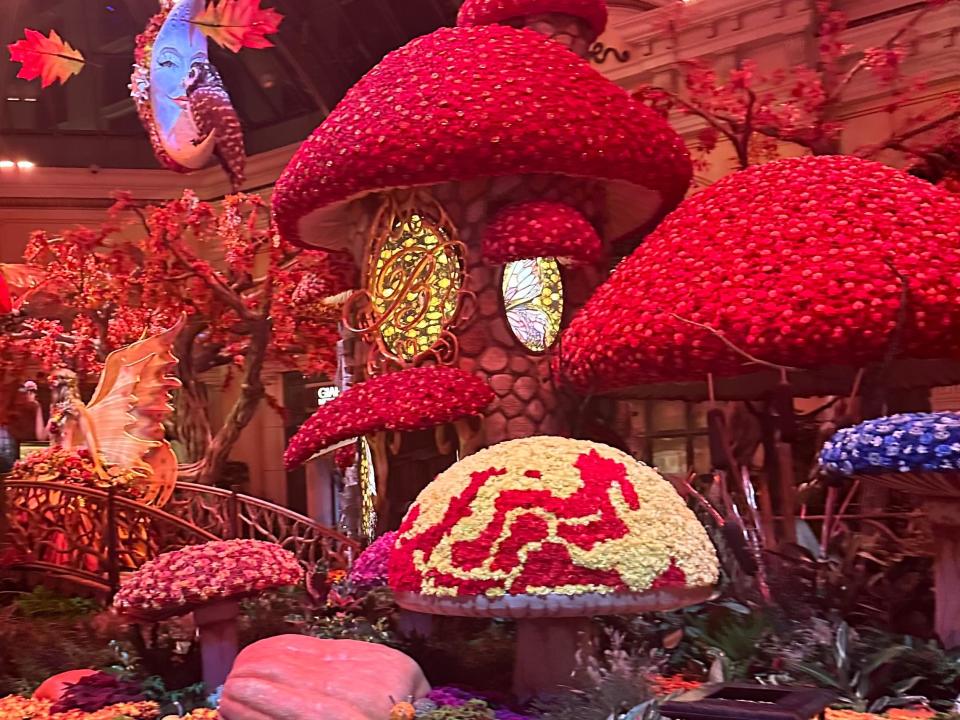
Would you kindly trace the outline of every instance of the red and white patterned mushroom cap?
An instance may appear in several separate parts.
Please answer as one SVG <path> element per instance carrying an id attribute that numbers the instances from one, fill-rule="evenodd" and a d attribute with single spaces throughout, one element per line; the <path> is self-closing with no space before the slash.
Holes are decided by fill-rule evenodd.
<path id="1" fill-rule="evenodd" d="M 605 0 L 465 0 L 460 9 L 457 20 L 457 25 L 464 26 L 491 25 L 519 18 L 545 14 L 560 14 L 581 18 L 592 30 L 596 36 L 602 35 L 606 27 L 608 16 L 607 4 Z"/>
<path id="2" fill-rule="evenodd" d="M 956 358 L 960 352 L 960 307 L 955 300 L 960 281 L 960 198 L 891 167 L 848 156 L 785 159 L 754 167 L 727 177 L 681 204 L 598 289 L 564 333 L 559 369 L 576 388 L 601 391 L 647 383 L 705 380 L 708 374 L 732 376 L 758 370 L 711 332 L 690 322 L 706 325 L 755 358 L 781 365 L 810 369 L 831 365 L 861 367 L 884 358 L 901 323 L 900 355 L 915 358 Z"/>
<path id="3" fill-rule="evenodd" d="M 542 436 L 505 442 L 467 457 L 441 474 L 423 490 L 401 524 L 389 565 L 389 583 L 402 607 L 434 614 L 513 617 L 574 616 L 673 609 L 708 599 L 718 578 L 718 559 L 706 531 L 672 486 L 654 470 L 612 447 L 581 440 Z"/>
<path id="4" fill-rule="evenodd" d="M 419 38 L 391 54 L 359 81 L 299 149 L 276 184 L 272 211 L 284 238 L 303 245 L 349 249 L 348 215 L 344 210 L 348 201 L 380 191 L 481 178 L 533 174 L 570 176 L 606 181 L 606 225 L 600 234 L 613 240 L 626 235 L 681 200 L 691 180 L 691 163 L 682 140 L 658 114 L 640 104 L 559 43 L 546 43 L 536 31 L 499 26 L 445 28 Z"/>

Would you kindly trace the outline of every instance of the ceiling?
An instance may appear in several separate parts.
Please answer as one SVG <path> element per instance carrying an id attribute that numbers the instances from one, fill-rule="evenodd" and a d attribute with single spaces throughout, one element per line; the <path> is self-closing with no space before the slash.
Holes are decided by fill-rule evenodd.
<path id="1" fill-rule="evenodd" d="M 158 8 L 157 0 L 0 0 L 0 137 L 0 158 L 29 160 L 41 166 L 125 168 L 157 168 L 128 91 L 135 37 Z M 264 5 L 276 7 L 285 17 L 273 48 L 229 53 L 211 44 L 211 57 L 221 74 L 244 124 L 248 153 L 254 154 L 302 141 L 352 85 L 387 53 L 411 39 L 454 21 L 458 0 L 265 0 Z M 92 63 L 65 85 L 40 90 L 39 81 L 28 82 L 14 78 L 19 66 L 10 61 L 5 47 L 21 37 L 25 27 L 46 32 L 54 28 Z"/>

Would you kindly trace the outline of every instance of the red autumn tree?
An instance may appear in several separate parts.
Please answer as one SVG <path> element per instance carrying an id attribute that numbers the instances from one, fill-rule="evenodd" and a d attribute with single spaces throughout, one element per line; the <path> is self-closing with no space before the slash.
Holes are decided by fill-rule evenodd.
<path id="1" fill-rule="evenodd" d="M 855 149 L 855 155 L 871 158 L 888 149 L 907 155 L 907 164 L 943 163 L 942 153 L 937 152 L 960 131 L 960 94 L 954 94 L 933 107 L 914 112 L 907 108 L 924 87 L 924 78 L 903 73 L 903 64 L 922 18 L 955 0 L 926 0 L 880 45 L 856 54 L 847 42 L 848 19 L 834 0 L 810 0 L 810 58 L 805 64 L 763 72 L 749 59 L 724 77 L 702 60 L 682 61 L 680 89 L 646 86 L 637 89 L 635 96 L 666 114 L 695 116 L 704 122 L 694 151 L 701 166 L 722 139 L 733 147 L 739 169 L 774 155 L 782 143 L 796 145 L 815 155 L 840 154 L 842 127 L 840 113 L 852 83 L 863 76 L 885 87 L 890 98 L 885 109 L 892 117 L 894 130 L 883 142 Z M 683 19 L 683 8 L 678 6 L 678 14 L 670 24 L 674 32 Z"/>
<path id="2" fill-rule="evenodd" d="M 178 200 L 150 206 L 139 205 L 127 195 L 119 195 L 108 222 L 96 228 L 74 228 L 56 236 L 40 231 L 31 237 L 23 260 L 42 280 L 30 292 L 0 338 L 0 356 L 6 376 L 32 368 L 44 371 L 66 366 L 93 380 L 108 353 L 136 340 L 144 333 L 171 326 L 182 313 L 188 322 L 176 345 L 183 387 L 179 392 L 176 417 L 177 434 L 191 460 L 202 461 L 197 470 L 201 482 L 213 482 L 221 473 L 236 440 L 267 396 L 262 379 L 265 363 L 272 360 L 310 374 L 333 371 L 340 308 L 325 299 L 347 288 L 349 266 L 324 253 L 298 250 L 282 242 L 270 226 L 268 207 L 259 196 L 233 195 L 218 206 L 201 202 L 190 191 Z M 240 391 L 221 428 L 213 429 L 208 416 L 206 387 L 200 376 L 219 366 L 239 375 Z"/>

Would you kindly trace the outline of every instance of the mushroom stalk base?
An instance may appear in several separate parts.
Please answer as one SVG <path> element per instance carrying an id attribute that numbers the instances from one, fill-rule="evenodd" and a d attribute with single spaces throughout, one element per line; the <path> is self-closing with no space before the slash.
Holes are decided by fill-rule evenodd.
<path id="1" fill-rule="evenodd" d="M 936 604 L 935 615 L 935 631 L 947 649 L 960 647 L 960 501 L 953 498 L 938 498 L 925 503 L 935 540 L 934 557 L 935 597 Z"/>
<path id="2" fill-rule="evenodd" d="M 522 619 L 517 621 L 517 644 L 514 673 L 514 693 L 522 701 L 538 695 L 554 692 L 562 687 L 572 685 L 579 651 L 589 652 L 591 643 L 591 626 L 589 618 L 542 618 L 538 619 Z"/>
<path id="3" fill-rule="evenodd" d="M 224 684 L 238 654 L 237 618 L 239 614 L 239 603 L 235 601 L 223 601 L 195 610 L 193 614 L 195 623 L 198 629 L 201 647 L 203 681 L 208 692 L 213 692 Z"/>

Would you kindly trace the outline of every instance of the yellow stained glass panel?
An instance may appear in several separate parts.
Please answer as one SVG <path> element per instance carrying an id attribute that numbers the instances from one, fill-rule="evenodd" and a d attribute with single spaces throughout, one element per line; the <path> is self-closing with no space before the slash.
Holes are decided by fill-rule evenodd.
<path id="1" fill-rule="evenodd" d="M 416 214 L 394 220 L 393 230 L 377 249 L 370 288 L 371 304 L 383 343 L 388 352 L 404 360 L 411 361 L 430 351 L 438 344 L 444 330 L 455 320 L 463 278 L 463 268 L 458 244 L 450 241 L 443 231 Z"/>

